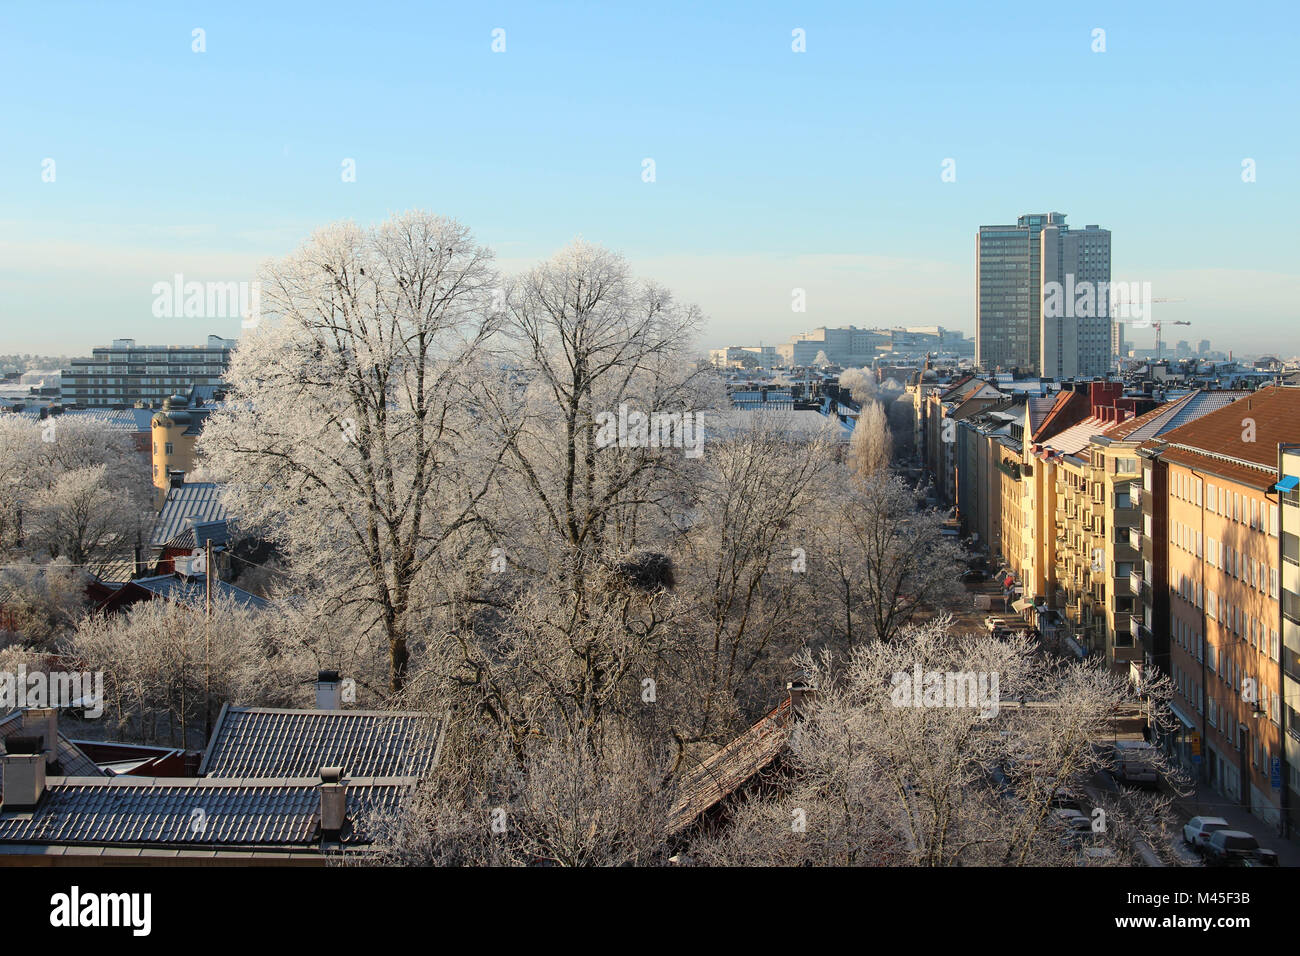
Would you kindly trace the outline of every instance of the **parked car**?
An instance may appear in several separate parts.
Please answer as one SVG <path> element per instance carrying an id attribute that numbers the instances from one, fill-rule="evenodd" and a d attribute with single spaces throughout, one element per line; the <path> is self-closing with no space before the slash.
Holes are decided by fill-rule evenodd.
<path id="1" fill-rule="evenodd" d="M 1144 741 L 1120 741 L 1115 743 L 1113 753 L 1113 770 L 1116 780 L 1122 784 L 1146 787 L 1157 787 L 1159 782 L 1158 753 L 1152 745 Z"/>
<path id="2" fill-rule="evenodd" d="M 1073 791 L 1065 788 L 1059 788 L 1055 792 L 1051 801 L 1051 807 L 1056 810 L 1069 810 L 1086 817 L 1082 798 Z"/>
<path id="3" fill-rule="evenodd" d="M 1231 829 L 1225 818 L 1205 816 L 1198 816 L 1192 818 L 1183 828 L 1183 837 L 1186 844 L 1196 850 L 1203 851 L 1210 836 L 1216 831 Z"/>
<path id="4" fill-rule="evenodd" d="M 1206 842 L 1204 854 L 1207 865 L 1223 866 L 1236 864 L 1240 865 L 1244 861 L 1257 859 L 1261 847 L 1255 837 L 1244 831 L 1228 829 L 1220 829 L 1213 832 Z"/>

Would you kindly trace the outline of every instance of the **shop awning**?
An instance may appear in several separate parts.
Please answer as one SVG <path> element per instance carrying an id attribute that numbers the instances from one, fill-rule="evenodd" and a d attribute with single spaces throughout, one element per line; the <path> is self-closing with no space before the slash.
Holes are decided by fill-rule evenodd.
<path id="1" fill-rule="evenodd" d="M 1170 709 L 1185 727 L 1193 729 L 1196 727 L 1196 723 L 1190 719 L 1174 704 L 1170 704 Z"/>
<path id="2" fill-rule="evenodd" d="M 1289 475 L 1284 477 L 1275 484 L 1275 489 L 1280 491 L 1287 492 L 1294 490 L 1300 485 L 1300 476 Z"/>

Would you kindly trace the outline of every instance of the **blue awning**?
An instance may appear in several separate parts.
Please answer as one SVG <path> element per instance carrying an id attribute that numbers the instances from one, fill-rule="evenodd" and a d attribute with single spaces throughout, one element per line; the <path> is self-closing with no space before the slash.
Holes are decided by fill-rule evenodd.
<path id="1" fill-rule="evenodd" d="M 1289 475 L 1284 477 L 1274 486 L 1276 490 L 1286 492 L 1295 490 L 1300 483 L 1300 476 Z"/>

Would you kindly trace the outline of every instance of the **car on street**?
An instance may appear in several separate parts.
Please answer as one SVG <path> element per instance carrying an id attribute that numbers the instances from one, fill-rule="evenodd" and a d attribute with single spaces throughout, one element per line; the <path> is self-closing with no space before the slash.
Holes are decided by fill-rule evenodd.
<path id="1" fill-rule="evenodd" d="M 1120 784 L 1152 788 L 1159 785 L 1158 755 L 1157 749 L 1145 741 L 1117 741 L 1114 746 L 1112 766 L 1115 778 Z"/>
<path id="2" fill-rule="evenodd" d="M 1221 830 L 1230 830 L 1231 826 L 1224 818 L 1208 816 L 1195 816 L 1183 828 L 1183 837 L 1186 844 L 1196 850 L 1203 851 L 1210 836 L 1215 832 Z"/>
<path id="3" fill-rule="evenodd" d="M 1217 866 L 1239 866 L 1262 861 L 1261 854 L 1268 853 L 1275 862 L 1277 855 L 1262 850 L 1256 838 L 1251 834 L 1244 831 L 1228 829 L 1220 829 L 1213 832 L 1206 842 L 1204 853 L 1206 865 Z"/>

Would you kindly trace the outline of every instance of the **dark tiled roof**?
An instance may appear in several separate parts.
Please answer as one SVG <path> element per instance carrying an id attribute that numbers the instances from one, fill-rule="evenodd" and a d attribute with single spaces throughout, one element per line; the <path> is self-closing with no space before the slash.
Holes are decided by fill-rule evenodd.
<path id="1" fill-rule="evenodd" d="M 192 517 L 203 523 L 229 520 L 227 512 L 219 500 L 220 485 L 210 482 L 187 482 L 168 490 L 167 498 L 156 522 L 151 537 L 151 546 L 161 548 L 190 526 L 188 519 Z"/>
<path id="2" fill-rule="evenodd" d="M 237 707 L 225 707 L 221 714 L 199 772 L 207 777 L 316 777 L 322 767 L 340 767 L 350 776 L 419 777 L 428 772 L 436 757 L 441 734 L 441 721 L 427 713 L 409 712 L 290 710 Z"/>
<path id="3" fill-rule="evenodd" d="M 66 774 L 87 777 L 102 777 L 107 775 L 79 748 L 60 733 L 58 753 L 60 770 Z M 15 711 L 0 718 L 0 753 L 6 752 L 5 741 L 10 736 L 23 736 L 23 711 Z M 0 798 L 3 793 L 3 763 L 0 761 Z"/>
<path id="4" fill-rule="evenodd" d="M 702 762 L 699 766 L 683 775 L 678 791 L 678 797 L 669 814 L 669 833 L 677 833 L 688 827 L 705 812 L 736 791 L 775 760 L 786 747 L 790 738 L 791 700 L 787 699 L 748 730 Z"/>
<path id="5" fill-rule="evenodd" d="M 119 776 L 114 778 L 50 777 L 40 803 L 31 813 L 0 814 L 0 844 L 93 845 L 205 848 L 299 848 L 319 843 L 319 779 L 241 780 Z M 367 841 L 366 821 L 372 814 L 393 812 L 415 781 L 408 779 L 382 780 L 348 777 L 347 803 L 353 842 Z"/>

